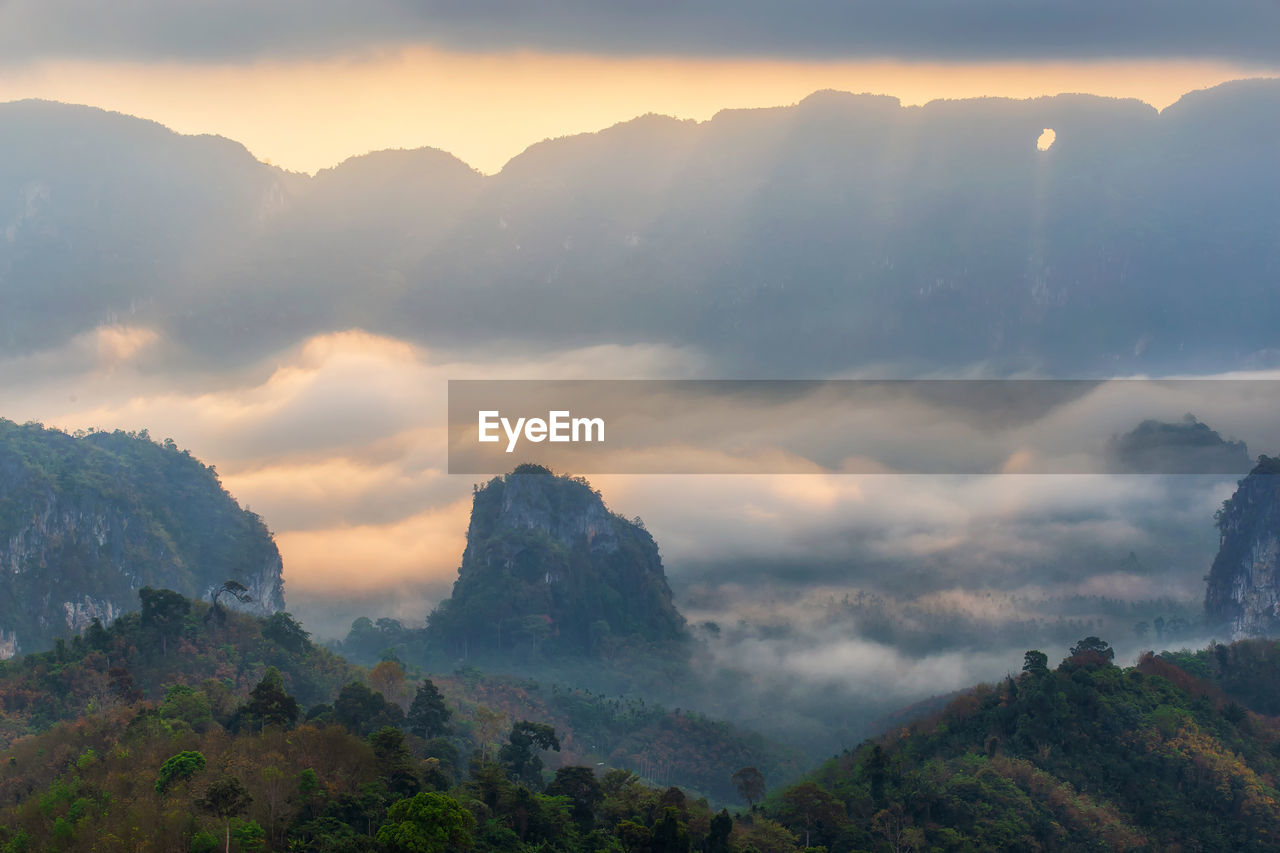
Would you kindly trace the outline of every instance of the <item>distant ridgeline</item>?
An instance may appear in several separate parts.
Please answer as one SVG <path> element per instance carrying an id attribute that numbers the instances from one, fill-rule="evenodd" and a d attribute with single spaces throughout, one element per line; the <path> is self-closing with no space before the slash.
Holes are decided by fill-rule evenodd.
<path id="1" fill-rule="evenodd" d="M 608 510 L 599 494 L 584 479 L 556 475 L 540 466 L 525 465 L 476 489 L 466 546 L 452 596 L 431 614 L 426 633 L 429 647 L 458 658 L 495 658 L 532 661 L 559 658 L 592 658 L 605 661 L 640 650 L 662 648 L 668 653 L 688 639 L 684 619 L 675 607 L 655 541 L 638 520 L 630 521 Z"/>
<path id="2" fill-rule="evenodd" d="M 243 509 L 222 488 L 215 472 L 169 441 L 158 445 L 144 433 L 98 432 L 75 436 L 33 424 L 19 425 L 0 418 L 0 659 L 49 647 L 55 638 L 84 630 L 95 618 L 106 624 L 137 606 L 139 589 L 146 586 L 170 588 L 192 597 L 203 597 L 229 579 L 243 583 L 252 599 L 246 607 L 264 615 L 283 609 L 282 563 L 271 535 L 259 517 Z"/>
<path id="3" fill-rule="evenodd" d="M 1280 634 L 1280 475 L 1280 458 L 1261 456 L 1253 470 L 1239 485 L 1233 496 L 1224 503 L 1216 518 L 1221 536 L 1220 548 L 1210 571 L 1205 603 L 1206 624 L 1235 638 Z"/>

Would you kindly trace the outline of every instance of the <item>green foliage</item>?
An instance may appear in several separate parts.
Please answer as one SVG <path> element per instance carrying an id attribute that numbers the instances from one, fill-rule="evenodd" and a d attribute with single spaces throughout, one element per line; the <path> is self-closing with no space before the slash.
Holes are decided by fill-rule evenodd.
<path id="1" fill-rule="evenodd" d="M 377 831 L 377 841 L 387 850 L 396 853 L 446 853 L 469 850 L 473 847 L 472 831 L 475 825 L 475 818 L 452 798 L 438 793 L 424 792 L 394 804 L 388 812 L 388 822 Z"/>
<path id="2" fill-rule="evenodd" d="M 1035 678 L 1047 675 L 1049 671 L 1048 662 L 1048 656 L 1044 653 L 1038 650 L 1028 650 L 1024 656 L 1024 663 L 1022 671 Z"/>
<path id="3" fill-rule="evenodd" d="M 233 693 L 242 696 L 264 680 L 266 671 L 274 666 L 281 683 L 269 684 L 277 712 L 288 718 L 288 695 L 309 703 L 331 699 L 339 686 L 354 679 L 359 671 L 326 649 L 310 645 L 300 654 L 283 647 L 262 632 L 267 620 L 240 613 L 230 613 L 225 624 L 215 626 L 190 617 L 194 603 L 152 589 L 148 594 L 147 626 L 141 613 L 125 614 L 106 628 L 71 640 L 63 650 L 25 655 L 0 667 L 0 748 L 23 734 L 41 731 L 58 722 L 147 699 L 164 698 L 158 715 L 172 727 L 184 726 L 202 732 L 216 722 L 226 724 L 234 708 Z M 178 628 L 182 641 L 164 649 L 156 631 Z M 268 711 L 269 701 L 258 709 Z"/>
<path id="4" fill-rule="evenodd" d="M 582 829 L 587 830 L 594 824 L 596 808 L 605 796 L 592 768 L 577 765 L 557 768 L 553 782 L 547 787 L 546 793 L 550 796 L 563 796 L 568 798 L 572 805 L 572 812 L 575 820 Z"/>
<path id="5" fill-rule="evenodd" d="M 226 775 L 209 784 L 204 793 L 195 803 L 198 808 L 216 817 L 226 819 L 243 814 L 252 802 L 252 796 L 242 782 L 236 776 Z"/>
<path id="6" fill-rule="evenodd" d="M 498 756 L 500 762 L 505 766 L 510 777 L 515 781 L 522 782 L 534 788 L 540 788 L 542 784 L 541 772 L 544 765 L 539 752 L 549 750 L 560 751 L 561 745 L 553 727 L 549 725 L 522 720 L 513 725 L 508 738 L 508 743 L 503 745 Z"/>
<path id="7" fill-rule="evenodd" d="M 209 698 L 203 693 L 186 684 L 177 684 L 169 688 L 159 709 L 160 716 L 164 719 L 184 723 L 196 731 L 204 731 L 214 722 Z"/>
<path id="8" fill-rule="evenodd" d="M 200 830 L 193 834 L 189 847 L 190 853 L 213 853 L 221 847 L 220 839 L 212 833 L 204 830 Z"/>
<path id="9" fill-rule="evenodd" d="M 668 657 L 682 657 L 679 651 L 687 637 L 684 621 L 675 608 L 656 545 L 646 529 L 607 509 L 600 495 L 583 479 L 557 475 L 537 466 L 522 466 L 505 477 L 495 478 L 475 492 L 467 546 L 452 597 L 433 613 L 426 631 L 404 638 L 411 658 L 425 663 L 442 652 L 532 662 L 569 658 L 613 659 L 628 649 L 664 648 Z M 366 624 L 354 625 L 346 644 L 362 643 Z"/>
<path id="10" fill-rule="evenodd" d="M 117 612 L 132 609 L 138 586 L 169 590 L 197 598 L 239 571 L 268 571 L 279 564 L 279 554 L 261 518 L 239 507 L 222 487 L 215 471 L 171 444 L 161 446 L 144 433 L 96 432 L 76 437 L 35 424 L 18 425 L 0 418 L 0 543 L 37 536 L 47 545 L 19 558 L 18 571 L 0 575 L 0 624 L 16 634 L 25 653 L 47 649 L 66 628 L 61 602 L 93 602 L 99 616 L 108 605 Z M 186 629 L 182 614 L 153 614 L 178 617 L 146 622 L 164 652 Z"/>
<path id="11" fill-rule="evenodd" d="M 312 647 L 309 633 L 303 629 L 302 625 L 288 613 L 283 611 L 279 611 L 268 617 L 262 628 L 263 637 L 296 655 L 306 652 Z"/>
<path id="12" fill-rule="evenodd" d="M 171 757 L 162 765 L 154 787 L 156 792 L 160 794 L 166 793 L 176 782 L 188 780 L 206 766 L 206 760 L 203 754 L 197 751 L 183 751 Z"/>
<path id="13" fill-rule="evenodd" d="M 445 703 L 442 695 L 430 679 L 424 679 L 418 688 L 406 719 L 411 732 L 420 737 L 429 739 L 448 733 L 448 725 L 451 714 Z"/>
<path id="14" fill-rule="evenodd" d="M 351 682 L 343 687 L 333 705 L 333 720 L 354 733 L 366 735 L 385 726 L 398 727 L 404 722 L 404 714 L 400 707 L 387 701 L 381 693 L 373 690 L 361 682 Z"/>
<path id="15" fill-rule="evenodd" d="M 238 711 L 245 724 L 262 728 L 273 725 L 287 728 L 295 723 L 299 715 L 299 708 L 297 700 L 287 693 L 281 673 L 274 667 L 268 667 L 261 681 L 251 690 L 250 701 Z"/>
<path id="16" fill-rule="evenodd" d="M 1248 713 L 1244 706 L 1165 659 L 1148 655 L 1127 671 L 1113 665 L 1108 644 L 1093 636 L 1081 641 L 1055 670 L 1048 669 L 1043 654 L 1028 651 L 1023 675 L 994 686 L 981 686 L 954 699 L 943 713 L 914 722 L 890 738 L 864 744 L 828 763 L 811 781 L 784 790 L 767 805 L 768 812 L 804 843 L 836 849 L 1183 849 L 1263 851 L 1280 844 L 1280 795 L 1273 780 L 1280 778 L 1280 729 Z M 1273 682 L 1280 678 L 1280 666 L 1262 664 L 1253 656 L 1252 677 Z M 1233 651 L 1210 650 L 1207 659 L 1232 661 Z"/>
<path id="17" fill-rule="evenodd" d="M 1275 677 L 1280 671 L 1280 641 L 1268 639 L 1248 639 L 1228 645 L 1212 644 L 1206 649 L 1194 652 L 1187 650 L 1163 653 L 1160 657 L 1183 670 L 1216 686 L 1228 696 L 1254 712 L 1271 716 L 1280 716 L 1280 678 Z"/>

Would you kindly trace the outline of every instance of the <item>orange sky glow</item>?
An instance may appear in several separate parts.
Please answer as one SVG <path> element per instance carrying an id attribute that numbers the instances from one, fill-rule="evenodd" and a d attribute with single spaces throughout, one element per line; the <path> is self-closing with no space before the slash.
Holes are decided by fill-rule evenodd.
<path id="1" fill-rule="evenodd" d="M 1023 98 L 1068 91 L 1137 98 L 1163 109 L 1185 92 L 1244 77 L 1277 75 L 1278 70 L 1213 62 L 1140 61 L 951 64 L 890 61 L 809 62 L 743 59 L 612 58 L 542 53 L 461 53 L 422 47 L 325 61 L 231 65 L 61 61 L 0 69 L 0 101 L 39 98 L 88 104 L 156 120 L 182 133 L 216 133 L 244 143 L 255 156 L 291 170 L 313 172 L 370 150 L 431 146 L 451 152 L 483 172 L 494 173 L 527 146 L 542 139 L 595 130 L 649 112 L 703 120 L 724 108 L 793 104 L 814 91 L 825 88 L 896 95 L 906 104 L 987 95 Z"/>

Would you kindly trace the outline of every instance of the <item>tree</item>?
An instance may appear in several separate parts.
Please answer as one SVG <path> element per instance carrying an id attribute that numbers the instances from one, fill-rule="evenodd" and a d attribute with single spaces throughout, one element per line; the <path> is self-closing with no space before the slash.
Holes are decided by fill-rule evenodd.
<path id="1" fill-rule="evenodd" d="M 792 853 L 796 851 L 797 841 L 796 836 L 776 821 L 756 816 L 747 830 L 745 837 L 749 849 L 754 849 L 760 853 Z"/>
<path id="2" fill-rule="evenodd" d="M 625 853 L 648 853 L 652 840 L 652 833 L 648 828 L 641 824 L 628 820 L 622 820 L 615 826 L 615 834 Z"/>
<path id="3" fill-rule="evenodd" d="M 1040 650 L 1030 650 L 1024 653 L 1024 664 L 1022 668 L 1023 672 L 1027 673 L 1034 677 L 1038 678 L 1048 674 L 1048 656 Z"/>
<path id="4" fill-rule="evenodd" d="M 469 850 L 473 847 L 472 831 L 475 825 L 475 818 L 453 798 L 434 792 L 421 792 L 408 799 L 403 799 L 391 806 L 385 824 L 377 830 L 376 840 L 383 848 L 394 853 L 447 853 Z"/>
<path id="5" fill-rule="evenodd" d="M 1081 640 L 1070 649 L 1070 656 L 1078 662 L 1110 665 L 1114 658 L 1115 652 L 1108 643 L 1095 636 L 1090 636 Z"/>
<path id="6" fill-rule="evenodd" d="M 451 713 L 445 704 L 443 697 L 431 680 L 425 679 L 419 686 L 407 716 L 410 732 L 426 740 L 446 734 L 449 730 L 448 723 L 451 717 Z"/>
<path id="7" fill-rule="evenodd" d="M 542 785 L 541 773 L 543 765 L 539 752 L 545 750 L 560 751 L 560 743 L 552 726 L 523 720 L 513 725 L 507 743 L 499 751 L 499 761 L 507 767 L 509 777 L 514 781 L 521 782 L 540 789 Z"/>
<path id="8" fill-rule="evenodd" d="M 287 693 L 281 674 L 275 667 L 269 667 L 261 680 L 250 693 L 250 701 L 241 709 L 244 715 L 259 723 L 259 727 L 264 729 L 267 725 L 276 725 L 287 728 L 295 723 L 299 715 L 299 708 L 297 700 Z"/>
<path id="9" fill-rule="evenodd" d="M 138 592 L 141 603 L 141 626 L 153 631 L 159 636 L 163 655 L 167 655 L 167 641 L 170 636 L 178 636 L 183 629 L 191 607 L 190 601 L 178 593 L 170 590 L 157 590 L 150 587 L 144 587 Z"/>
<path id="10" fill-rule="evenodd" d="M 410 753 L 405 743 L 405 735 L 400 729 L 386 725 L 370 736 L 369 741 L 374 753 L 376 771 L 388 791 L 398 798 L 410 796 L 418 792 L 421 786 L 418 776 L 414 769 Z"/>
<path id="11" fill-rule="evenodd" d="M 185 684 L 175 684 L 168 689 L 164 700 L 158 710 L 162 718 L 172 720 L 180 720 L 188 724 L 195 732 L 204 732 L 213 722 L 212 710 L 206 695 Z"/>
<path id="12" fill-rule="evenodd" d="M 108 682 L 111 695 L 118 700 L 126 704 L 132 704 L 141 700 L 144 695 L 142 690 L 138 688 L 132 674 L 124 667 L 114 667 L 108 670 Z"/>
<path id="13" fill-rule="evenodd" d="M 589 831 L 595 821 L 595 807 L 603 798 L 603 791 L 592 768 L 583 766 L 569 766 L 557 769 L 554 779 L 545 792 L 550 796 L 567 796 L 572 804 L 572 815 L 584 833 Z"/>
<path id="14" fill-rule="evenodd" d="M 286 650 L 295 654 L 300 654 L 311 648 L 310 635 L 292 615 L 283 611 L 278 611 L 270 616 L 263 625 L 262 632 L 263 637 L 275 643 Z"/>
<path id="15" fill-rule="evenodd" d="M 252 802 L 252 797 L 241 781 L 237 777 L 228 775 L 220 778 L 209 785 L 204 794 L 196 803 L 197 808 L 224 821 L 226 841 L 225 852 L 230 853 L 230 819 L 245 813 Z"/>
<path id="16" fill-rule="evenodd" d="M 404 715 L 399 706 L 388 702 L 383 695 L 358 682 L 352 682 L 343 687 L 334 703 L 333 714 L 335 721 L 347 728 L 350 732 L 361 735 L 366 735 L 384 726 L 398 727 L 403 723 Z"/>
<path id="17" fill-rule="evenodd" d="M 403 666 L 397 660 L 383 660 L 372 668 L 368 676 L 368 681 L 371 687 L 392 702 L 398 701 L 405 691 L 405 674 Z"/>
<path id="18" fill-rule="evenodd" d="M 226 614 L 220 600 L 223 595 L 229 595 L 242 603 L 248 603 L 253 600 L 246 587 L 241 583 L 233 579 L 228 579 L 213 592 L 211 599 L 211 606 L 203 620 L 207 622 L 212 619 L 221 625 L 226 619 Z"/>
<path id="19" fill-rule="evenodd" d="M 197 751 L 182 751 L 171 757 L 162 764 L 154 787 L 156 792 L 163 795 L 175 782 L 188 780 L 206 766 L 206 760 L 203 754 Z"/>
<path id="20" fill-rule="evenodd" d="M 679 811 L 673 807 L 667 807 L 664 812 L 664 817 L 652 826 L 651 853 L 689 853 L 690 843 L 687 826 L 680 819 Z"/>
<path id="21" fill-rule="evenodd" d="M 847 815 L 843 803 L 814 782 L 805 782 L 787 789 L 782 795 L 781 821 L 791 829 L 804 828 L 804 844 L 807 848 L 811 843 L 811 833 L 817 829 L 827 835 L 835 834 L 847 821 Z"/>
<path id="22" fill-rule="evenodd" d="M 740 769 L 732 775 L 731 780 L 740 796 L 748 802 L 749 810 L 754 808 L 754 804 L 764 796 L 766 789 L 766 781 L 762 772 L 752 765 Z"/>
<path id="23" fill-rule="evenodd" d="M 731 853 L 730 838 L 733 827 L 733 819 L 725 808 L 711 820 L 708 832 L 704 842 L 703 849 L 704 853 Z"/>
<path id="24" fill-rule="evenodd" d="M 482 705 L 477 705 L 472 713 L 475 737 L 481 750 L 482 759 L 488 760 L 490 746 L 504 726 L 506 718 L 504 714 Z"/>

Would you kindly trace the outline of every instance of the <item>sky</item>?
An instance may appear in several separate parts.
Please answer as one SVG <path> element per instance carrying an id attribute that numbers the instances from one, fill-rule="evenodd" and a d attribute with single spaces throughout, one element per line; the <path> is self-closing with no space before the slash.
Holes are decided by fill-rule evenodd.
<path id="1" fill-rule="evenodd" d="M 729 0 L 634 4 L 560 0 L 534 4 L 512 0 L 282 0 L 276 3 L 144 0 L 0 0 L 0 101 L 39 98 L 97 106 L 155 120 L 185 134 L 214 133 L 242 142 L 258 158 L 293 171 L 314 172 L 374 149 L 436 147 L 489 174 L 538 140 L 599 129 L 650 112 L 703 120 L 726 108 L 792 104 L 821 88 L 889 94 L 915 105 L 934 99 L 1086 92 L 1168 106 L 1185 93 L 1237 78 L 1280 75 L 1280 6 L 1268 0 L 1112 0 L 915 0 L 793 3 Z M 443 380 L 460 376 L 681 376 L 699 355 L 661 344 L 623 344 L 497 355 L 484 361 L 356 328 L 320 333 L 218 375 L 159 370 L 166 350 L 153 329 L 124 322 L 105 324 L 63 345 L 0 363 L 6 417 L 63 427 L 148 428 L 216 464 L 228 489 L 272 526 L 284 556 L 290 605 L 332 636 L 357 607 L 383 608 L 414 622 L 447 591 L 461 557 L 473 479 L 444 473 Z M 844 590 L 911 566 L 931 577 L 914 592 L 986 619 L 1006 600 L 1120 590 L 1136 598 L 1196 599 L 1203 560 L 1213 552 L 1212 511 L 1230 491 L 1229 481 L 1171 496 L 1148 480 L 1100 483 L 1072 477 L 977 483 L 849 477 L 613 477 L 593 481 L 624 516 L 644 515 L 685 594 L 698 585 Z M 826 644 L 827 657 L 800 656 L 828 672 L 879 654 L 841 636 Z M 1159 545 L 1163 523 L 1192 532 L 1188 559 L 1171 572 Z M 920 669 L 918 685 L 936 686 L 939 671 L 969 679 L 944 658 Z M 1156 556 L 1141 572 L 1111 559 L 1132 549 Z M 768 599 L 742 592 L 743 613 Z M 23 384 L 24 375 L 53 375 L 39 385 Z M 799 660 L 778 652 L 781 671 Z"/>
<path id="2" fill-rule="evenodd" d="M 1215 5 L 1210 15 L 1199 4 L 1140 1 L 1100 4 L 1009 0 L 809 3 L 802 15 L 785 3 L 605 4 L 566 0 L 546 4 L 429 2 L 213 3 L 170 4 L 141 0 L 103 6 L 83 0 L 6 0 L 0 4 L 0 101 L 39 98 L 92 105 L 157 120 L 181 133 L 212 133 L 238 140 L 260 159 L 308 174 L 375 149 L 433 147 L 446 150 L 485 173 L 493 173 L 534 141 L 595 130 L 650 112 L 705 121 L 721 109 L 794 104 L 817 89 L 893 94 L 905 103 L 993 95 L 1022 98 L 1068 91 L 1137 98 L 1162 109 L 1184 93 L 1235 78 L 1275 75 L 1280 53 L 1262 33 L 1280 30 L 1274 4 L 1242 0 Z"/>
<path id="3" fill-rule="evenodd" d="M 414 45 L 369 55 L 286 61 L 257 59 L 239 62 L 48 59 L 0 68 L 0 101 L 35 98 L 87 104 L 156 120 L 183 134 L 212 133 L 240 141 L 258 158 L 290 170 L 312 173 L 373 149 L 433 147 L 447 151 L 489 175 L 531 144 L 549 138 L 594 131 L 650 112 L 705 121 L 722 109 L 793 104 L 820 89 L 891 94 L 912 105 L 936 99 L 994 95 L 1022 98 L 1065 91 L 1137 98 L 1162 109 L 1187 92 L 1234 79 L 1271 74 L 1269 66 L 1212 59 L 1176 61 L 1148 59 L 1016 62 L 861 59 L 827 60 L 700 56 L 609 56 L 583 53 L 469 52 Z"/>

